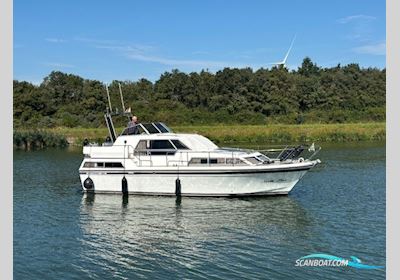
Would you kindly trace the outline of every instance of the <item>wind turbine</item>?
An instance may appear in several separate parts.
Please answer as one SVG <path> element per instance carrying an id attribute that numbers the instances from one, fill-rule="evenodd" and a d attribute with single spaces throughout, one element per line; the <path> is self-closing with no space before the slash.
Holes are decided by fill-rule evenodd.
<path id="1" fill-rule="evenodd" d="M 292 40 L 291 44 L 283 60 L 279 62 L 271 63 L 267 63 L 270 65 L 279 65 L 277 66 L 283 65 L 281 66 L 286 67 L 286 62 L 291 50 L 293 46 L 293 44 L 296 38 L 296 35 L 295 35 Z"/>

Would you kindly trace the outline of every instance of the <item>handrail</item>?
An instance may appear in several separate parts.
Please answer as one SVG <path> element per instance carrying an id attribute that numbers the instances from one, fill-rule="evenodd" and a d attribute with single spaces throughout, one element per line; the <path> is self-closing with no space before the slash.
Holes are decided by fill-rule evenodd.
<path id="1" fill-rule="evenodd" d="M 285 150 L 290 149 L 296 148 L 299 146 L 293 145 L 287 145 L 282 148 L 260 150 L 257 152 L 259 152 L 265 155 L 265 153 L 275 153 L 280 152 L 276 158 L 270 158 L 274 160 L 279 159 Z M 321 147 L 319 146 L 314 146 L 312 149 L 311 146 L 307 148 L 303 146 L 303 148 L 310 153 L 313 153 L 305 160 L 311 160 L 321 149 Z"/>
<path id="2" fill-rule="evenodd" d="M 189 165 L 191 160 L 192 160 L 193 156 L 189 157 L 190 154 L 197 155 L 201 154 L 203 158 L 207 158 L 207 165 L 209 166 L 214 163 L 211 163 L 211 159 L 214 157 L 219 158 L 225 158 L 225 163 L 223 164 L 228 164 L 226 159 L 231 159 L 231 165 L 234 166 L 238 164 L 236 160 L 241 159 L 237 156 L 243 153 L 239 152 L 231 152 L 230 156 L 225 155 L 221 155 L 218 151 L 209 151 L 211 150 L 203 151 L 182 150 L 168 149 L 135 149 L 133 154 L 139 161 L 139 165 L 141 166 L 142 162 L 150 162 L 153 167 L 152 152 L 166 152 L 162 155 L 156 155 L 159 156 L 165 156 L 165 162 L 167 167 L 172 163 L 179 163 Z M 174 155 L 179 154 L 178 158 L 169 158 L 168 156 Z M 149 156 L 151 159 L 142 159 L 143 156 Z M 216 153 L 213 156 L 212 153 Z"/>
<path id="3" fill-rule="evenodd" d="M 165 156 L 165 165 L 170 167 L 170 164 L 179 164 L 189 166 L 192 159 L 197 155 L 202 154 L 202 158 L 206 158 L 208 167 L 212 165 L 211 160 L 213 158 L 225 159 L 224 163 L 218 163 L 221 164 L 230 165 L 234 166 L 241 163 L 237 161 L 242 159 L 238 156 L 246 156 L 245 153 L 249 154 L 259 152 L 265 156 L 273 162 L 280 159 L 279 157 L 286 149 L 295 147 L 297 146 L 282 146 L 282 148 L 278 148 L 259 150 L 258 151 L 249 149 L 229 148 L 221 148 L 214 150 L 195 151 L 191 150 L 167 149 L 136 149 L 131 145 L 123 145 L 101 146 L 88 144 L 90 148 L 98 146 L 103 148 L 120 147 L 128 147 L 127 152 L 127 158 L 138 161 L 139 166 L 143 166 L 143 163 L 147 163 L 151 166 L 154 166 L 154 162 L 153 157 Z M 316 145 L 314 152 L 307 160 L 311 160 L 322 148 Z M 272 157 L 265 154 L 266 153 L 277 153 L 280 152 L 277 157 Z M 154 152 L 165 153 L 160 155 L 154 155 Z M 170 156 L 178 155 L 178 157 L 172 158 Z M 126 153 L 124 149 L 124 158 Z M 229 159 L 231 162 L 227 163 Z M 309 152 L 313 152 L 310 149 Z M 223 150 L 225 153 L 221 153 Z M 230 152 L 230 154 L 226 153 Z"/>

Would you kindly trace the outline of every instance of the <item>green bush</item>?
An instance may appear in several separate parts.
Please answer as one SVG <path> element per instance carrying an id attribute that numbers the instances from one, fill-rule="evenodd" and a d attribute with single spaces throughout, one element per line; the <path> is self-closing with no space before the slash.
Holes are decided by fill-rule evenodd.
<path id="1" fill-rule="evenodd" d="M 204 71 L 197 73 L 185 73 L 176 69 L 163 73 L 157 81 L 153 82 L 144 79 L 120 82 L 124 93 L 125 107 L 131 107 L 134 114 L 138 115 L 141 121 L 163 121 L 171 125 L 193 124 L 277 124 L 342 123 L 377 121 L 381 122 L 385 120 L 386 91 L 386 69 L 363 68 L 356 64 L 326 68 L 322 68 L 306 57 L 298 70 L 290 71 L 284 68 L 261 69 L 255 70 L 248 68 L 224 68 L 214 74 Z M 23 81 L 14 81 L 13 107 L 14 111 L 14 127 L 27 129 L 63 126 L 68 127 L 105 127 L 103 115 L 108 105 L 104 84 L 99 81 L 84 79 L 76 75 L 53 71 L 46 77 L 39 87 Z M 118 81 L 113 81 L 109 86 L 112 109 L 121 111 Z M 118 125 L 126 124 L 126 117 Z"/>
<path id="2" fill-rule="evenodd" d="M 42 130 L 25 130 L 23 131 L 13 131 L 13 142 L 15 147 L 19 148 L 30 149 L 34 149 L 50 147 L 64 147 L 69 146 L 65 136 L 57 134 Z"/>

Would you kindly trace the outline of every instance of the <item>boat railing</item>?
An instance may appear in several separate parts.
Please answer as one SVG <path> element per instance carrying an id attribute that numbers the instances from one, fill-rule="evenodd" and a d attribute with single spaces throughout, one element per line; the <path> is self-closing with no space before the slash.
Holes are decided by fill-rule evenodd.
<path id="1" fill-rule="evenodd" d="M 230 148 L 222 148 L 215 150 L 196 151 L 190 150 L 162 149 L 136 149 L 131 145 L 124 145 L 102 146 L 105 147 L 119 147 L 123 148 L 123 158 L 132 159 L 136 160 L 139 166 L 182 166 L 199 165 L 206 166 L 225 165 L 234 166 L 247 164 L 239 157 L 243 157 L 244 151 L 248 154 L 259 152 L 266 156 L 270 161 L 268 162 L 292 160 L 298 159 L 302 152 L 308 152 L 309 156 L 303 157 L 307 160 L 311 160 L 322 148 L 313 144 L 307 150 L 307 147 L 302 145 L 296 146 L 282 146 L 269 149 L 257 150 Z M 196 157 L 200 162 L 190 162 Z M 89 145 L 89 147 L 97 147 L 94 145 Z M 219 153 L 220 151 L 224 151 L 224 153 Z M 213 162 L 212 160 L 217 160 L 217 162 Z M 206 160 L 206 162 L 201 162 Z"/>
<path id="2" fill-rule="evenodd" d="M 228 165 L 233 166 L 246 164 L 238 157 L 241 153 L 232 151 L 229 155 L 225 154 L 220 154 L 216 151 L 208 151 L 210 150 L 202 151 L 183 150 L 167 149 L 135 149 L 133 155 L 138 161 L 139 166 L 143 166 L 145 164 L 149 166 L 156 166 L 156 164 L 163 166 L 185 166 L 196 165 L 209 166 L 218 164 L 219 165 Z M 200 161 L 197 163 L 192 162 L 192 160 L 197 158 Z M 217 160 L 217 163 L 213 162 L 213 160 Z M 160 160 L 162 155 L 164 159 Z M 201 162 L 205 160 L 205 163 Z"/>
<path id="3" fill-rule="evenodd" d="M 302 157 L 307 160 L 312 160 L 315 156 L 321 149 L 321 147 L 316 145 L 314 143 L 309 146 L 303 145 L 287 145 L 277 146 L 273 148 L 269 149 L 263 149 L 257 151 L 274 160 L 278 160 L 283 161 L 292 159 L 298 159 L 302 153 L 306 154 Z"/>
<path id="4" fill-rule="evenodd" d="M 250 154 L 255 152 L 259 152 L 263 154 L 269 158 L 273 160 L 280 160 L 282 161 L 288 159 L 294 159 L 299 158 L 302 153 L 306 154 L 303 158 L 310 160 L 321 150 L 321 146 L 316 146 L 313 142 L 310 146 L 304 145 L 273 145 L 272 148 L 266 149 L 262 149 L 262 147 L 258 146 L 253 147 L 253 149 L 247 149 L 231 147 L 222 147 L 218 150 L 231 151 L 235 151 L 248 153 Z"/>

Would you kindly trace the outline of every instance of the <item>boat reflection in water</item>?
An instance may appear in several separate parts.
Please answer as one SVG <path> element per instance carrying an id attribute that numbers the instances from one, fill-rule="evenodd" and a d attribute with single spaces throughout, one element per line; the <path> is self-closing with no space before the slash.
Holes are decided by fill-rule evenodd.
<path id="1" fill-rule="evenodd" d="M 267 259 L 280 252 L 283 246 L 291 246 L 294 237 L 306 236 L 312 224 L 307 214 L 300 204 L 290 197 L 212 198 L 206 199 L 185 197 L 181 198 L 149 196 L 127 196 L 85 193 L 82 199 L 80 219 L 81 229 L 83 233 L 81 253 L 87 261 L 100 258 L 107 262 L 111 262 L 123 269 L 134 269 L 136 274 L 148 275 L 148 271 L 170 271 L 171 267 L 190 269 L 189 277 L 204 268 L 205 262 L 219 270 L 223 269 L 224 263 L 214 264 L 214 258 L 229 259 L 230 266 L 234 266 L 232 258 L 238 258 L 237 262 L 247 261 L 264 265 Z"/>

